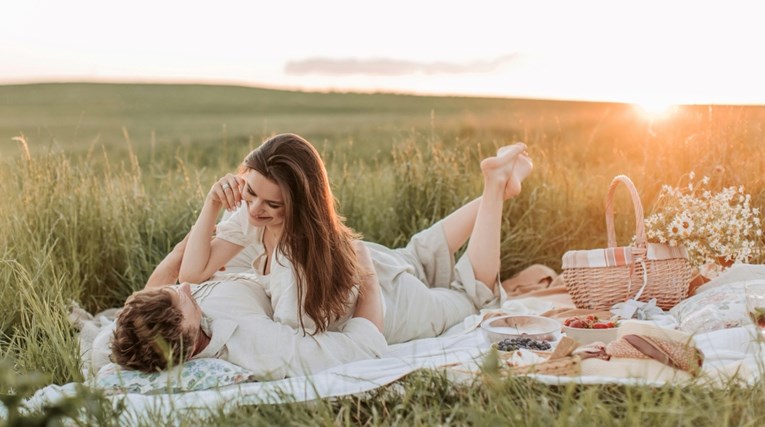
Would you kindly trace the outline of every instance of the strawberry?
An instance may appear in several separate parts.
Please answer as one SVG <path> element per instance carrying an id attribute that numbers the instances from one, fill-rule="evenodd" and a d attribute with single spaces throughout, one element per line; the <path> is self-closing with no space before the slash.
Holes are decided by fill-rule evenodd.
<path id="1" fill-rule="evenodd" d="M 596 323 L 592 325 L 592 329 L 607 329 L 610 327 L 605 323 Z"/>

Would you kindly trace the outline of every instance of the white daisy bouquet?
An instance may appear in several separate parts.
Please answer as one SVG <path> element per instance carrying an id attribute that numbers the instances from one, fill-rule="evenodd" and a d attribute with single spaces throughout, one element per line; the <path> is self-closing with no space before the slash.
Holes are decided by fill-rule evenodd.
<path id="1" fill-rule="evenodd" d="M 704 176 L 700 182 L 694 183 L 695 174 L 691 171 L 687 187 L 679 188 L 663 185 L 653 213 L 645 220 L 646 234 L 649 241 L 668 244 L 671 246 L 684 245 L 688 251 L 691 264 L 696 266 L 711 265 L 719 266 L 734 262 L 745 262 L 750 258 L 762 235 L 759 209 L 751 207 L 751 195 L 744 193 L 744 186 L 723 188 L 720 192 L 714 192 L 709 189 L 710 178 Z"/>

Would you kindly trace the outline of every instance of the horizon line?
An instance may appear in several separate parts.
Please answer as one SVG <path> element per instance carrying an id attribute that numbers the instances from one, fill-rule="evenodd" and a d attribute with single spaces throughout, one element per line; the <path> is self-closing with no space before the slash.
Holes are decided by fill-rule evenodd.
<path id="1" fill-rule="evenodd" d="M 0 86 L 24 86 L 54 84 L 101 84 L 136 85 L 186 85 L 234 87 L 280 91 L 325 94 L 333 93 L 340 94 L 385 95 L 427 97 L 436 97 L 515 100 L 557 102 L 569 102 L 602 103 L 634 105 L 639 103 L 622 100 L 612 99 L 588 99 L 560 97 L 556 98 L 543 96 L 537 97 L 467 93 L 399 91 L 388 89 L 347 89 L 334 87 L 322 88 L 266 84 L 268 83 L 255 83 L 231 79 L 191 79 L 175 78 L 169 79 L 155 78 L 149 79 L 135 78 L 67 79 L 55 79 L 14 79 L 0 80 Z M 764 107 L 765 103 L 705 102 L 671 104 L 677 106 L 727 106 L 750 107 Z"/>

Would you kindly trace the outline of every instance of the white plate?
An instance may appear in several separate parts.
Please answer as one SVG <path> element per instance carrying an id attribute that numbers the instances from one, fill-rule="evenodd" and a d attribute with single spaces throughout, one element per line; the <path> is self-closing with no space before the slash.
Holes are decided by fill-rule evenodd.
<path id="1" fill-rule="evenodd" d="M 481 328 L 492 343 L 500 341 L 507 338 L 527 337 L 539 340 L 552 341 L 556 340 L 560 332 L 561 325 L 558 321 L 545 317 L 529 315 L 509 315 L 507 316 L 496 317 L 485 320 L 481 325 Z"/>

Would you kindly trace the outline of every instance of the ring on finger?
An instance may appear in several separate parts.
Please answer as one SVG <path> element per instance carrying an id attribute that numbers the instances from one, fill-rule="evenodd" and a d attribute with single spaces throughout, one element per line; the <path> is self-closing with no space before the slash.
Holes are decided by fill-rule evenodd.
<path id="1" fill-rule="evenodd" d="M 230 189 L 231 187 L 229 183 L 226 183 L 222 184 L 222 186 L 223 190 Z"/>

